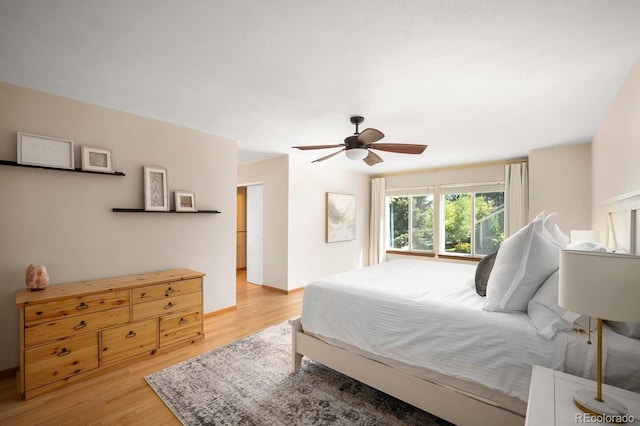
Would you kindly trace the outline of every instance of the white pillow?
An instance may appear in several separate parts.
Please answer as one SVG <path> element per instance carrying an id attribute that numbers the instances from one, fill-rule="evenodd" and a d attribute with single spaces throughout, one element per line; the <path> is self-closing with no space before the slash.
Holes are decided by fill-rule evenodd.
<path id="1" fill-rule="evenodd" d="M 558 304 L 559 274 L 559 270 L 557 270 L 544 282 L 532 299 L 528 302 L 527 312 L 530 320 L 535 327 L 539 335 L 549 340 L 558 332 L 562 332 L 572 330 L 582 330 L 586 331 L 588 327 L 588 317 L 561 308 Z M 593 332 L 597 327 L 597 321 L 591 321 L 591 328 Z"/>
<path id="2" fill-rule="evenodd" d="M 504 241 L 498 251 L 492 271 L 487 284 L 486 299 L 483 309 L 490 311 L 512 312 L 517 311 L 526 311 L 528 303 L 538 289 L 551 274 L 558 269 L 560 248 L 550 236 L 543 226 L 543 220 L 538 218 Z"/>
<path id="3" fill-rule="evenodd" d="M 549 340 L 559 331 L 564 331 L 572 329 L 572 323 L 563 318 L 565 311 L 558 304 L 559 271 L 556 271 L 545 281 L 534 296 L 528 303 L 527 313 L 531 321 L 540 335 Z"/>
<path id="4" fill-rule="evenodd" d="M 551 237 L 561 249 L 565 249 L 569 243 L 571 238 L 562 232 L 557 224 L 557 213 L 553 212 L 548 215 L 544 220 L 544 227 Z"/>
<path id="5" fill-rule="evenodd" d="M 578 242 L 573 242 L 567 245 L 566 249 L 569 250 L 586 251 L 603 252 L 607 252 L 608 250 L 606 247 L 595 242 L 581 241 L 576 241 Z"/>
<path id="6" fill-rule="evenodd" d="M 612 329 L 618 333 L 628 337 L 640 339 L 640 323 L 623 322 L 611 321 L 606 321 L 607 325 L 609 325 Z"/>

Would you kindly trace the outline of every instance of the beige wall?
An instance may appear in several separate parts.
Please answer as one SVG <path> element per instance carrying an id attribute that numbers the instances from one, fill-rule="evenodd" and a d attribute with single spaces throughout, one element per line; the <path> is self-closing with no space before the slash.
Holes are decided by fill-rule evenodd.
<path id="1" fill-rule="evenodd" d="M 80 166 L 79 145 L 103 147 L 112 150 L 115 169 L 127 174 L 122 177 L 0 166 L 0 296 L 0 321 L 2 328 L 0 339 L 0 370 L 18 365 L 17 309 L 14 304 L 14 291 L 24 288 L 24 271 L 28 264 L 38 263 L 46 266 L 53 284 L 184 267 L 206 272 L 204 293 L 205 313 L 235 305 L 235 259 L 232 248 L 235 243 L 237 142 L 170 124 L 11 85 L 0 83 L 0 159 L 16 161 L 16 132 L 20 131 L 74 140 L 76 148 L 76 165 Z M 143 208 L 143 168 L 146 164 L 168 168 L 168 188 L 195 191 L 198 208 L 221 210 L 221 215 L 192 215 L 137 213 L 112 213 L 112 207 Z"/>
<path id="2" fill-rule="evenodd" d="M 464 184 L 477 183 L 500 182 L 504 182 L 504 172 L 505 166 L 501 163 L 493 164 L 481 164 L 420 171 L 386 176 L 386 189 L 408 188 L 424 186 L 434 186 L 452 184 Z"/>
<path id="3" fill-rule="evenodd" d="M 288 156 L 281 156 L 275 158 L 238 165 L 238 184 L 243 185 L 257 183 L 263 183 L 263 284 L 284 290 L 288 289 L 287 255 L 288 251 L 288 178 L 289 174 L 288 170 L 289 164 Z"/>
<path id="4" fill-rule="evenodd" d="M 241 165 L 237 168 L 239 185 L 262 182 L 264 186 L 264 207 L 263 284 L 285 290 L 290 290 L 304 286 L 314 279 L 329 274 L 357 268 L 367 264 L 369 197 L 369 178 L 366 174 L 335 169 L 328 165 L 309 164 L 308 159 L 288 155 Z M 354 241 L 327 244 L 325 238 L 325 192 L 337 192 L 357 195 L 357 235 Z"/>
<path id="5" fill-rule="evenodd" d="M 600 230 L 600 240 L 605 243 L 605 212 L 602 204 L 611 198 L 630 193 L 640 193 L 640 60 L 638 60 L 628 75 L 597 133 L 592 144 L 592 167 L 593 173 L 592 220 L 594 228 Z"/>
<path id="6" fill-rule="evenodd" d="M 547 213 L 558 212 L 558 226 L 568 235 L 571 229 L 591 229 L 591 143 L 584 143 L 550 148 L 538 149 L 529 152 L 529 219 L 531 220 L 538 214 L 543 211 Z"/>
<path id="7" fill-rule="evenodd" d="M 289 232 L 288 277 L 289 289 L 303 287 L 313 280 L 326 275 L 360 268 L 368 265 L 369 220 L 370 200 L 370 177 L 364 173 L 338 169 L 327 163 L 311 164 L 309 159 L 292 155 L 289 161 Z M 355 240 L 330 243 L 326 242 L 326 192 L 356 195 L 356 235 Z"/>

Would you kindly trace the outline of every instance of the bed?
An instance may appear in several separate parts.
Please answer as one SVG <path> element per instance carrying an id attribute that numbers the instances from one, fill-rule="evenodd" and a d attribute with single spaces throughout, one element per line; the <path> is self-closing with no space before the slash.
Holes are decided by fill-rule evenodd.
<path id="1" fill-rule="evenodd" d="M 533 280 L 524 280 L 520 287 L 530 286 L 520 300 L 512 300 L 505 305 L 508 309 L 487 309 L 489 294 L 485 297 L 479 296 L 474 282 L 476 265 L 439 261 L 398 259 L 363 269 L 336 274 L 310 283 L 305 289 L 302 316 L 292 321 L 293 369 L 298 371 L 303 355 L 455 424 L 523 425 L 532 366 L 539 365 L 581 376 L 595 377 L 595 345 L 587 345 L 584 319 L 561 312 L 557 304 L 557 266 L 542 267 L 557 251 L 530 262 L 539 283 L 532 285 Z M 604 336 L 606 382 L 638 392 L 640 388 L 640 340 L 620 335 L 607 327 Z M 540 220 L 537 229 L 548 229 L 544 239 L 532 230 L 534 249 L 516 256 L 534 257 L 536 237 L 544 245 L 560 230 Z M 625 199 L 625 206 L 631 205 L 633 213 L 623 216 L 636 223 L 635 211 L 640 207 L 640 197 L 637 206 Z M 629 230 L 637 240 L 635 226 L 630 226 Z M 623 227 L 618 223 L 616 233 Z"/>

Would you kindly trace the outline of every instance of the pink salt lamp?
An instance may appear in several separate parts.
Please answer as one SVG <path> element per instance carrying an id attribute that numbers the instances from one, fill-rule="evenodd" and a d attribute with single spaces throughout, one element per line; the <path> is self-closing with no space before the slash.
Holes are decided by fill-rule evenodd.
<path id="1" fill-rule="evenodd" d="M 27 287 L 33 291 L 44 290 L 48 286 L 49 282 L 49 277 L 46 270 L 45 266 L 41 265 L 32 264 L 27 267 L 25 274 L 25 283 Z"/>

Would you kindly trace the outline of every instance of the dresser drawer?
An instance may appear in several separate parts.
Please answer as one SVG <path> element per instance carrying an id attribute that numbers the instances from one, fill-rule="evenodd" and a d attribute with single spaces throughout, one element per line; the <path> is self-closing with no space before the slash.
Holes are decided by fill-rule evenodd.
<path id="1" fill-rule="evenodd" d="M 136 288 L 132 289 L 132 303 L 136 304 L 156 300 L 179 296 L 188 293 L 201 292 L 202 280 L 201 278 L 187 280 L 170 282 L 166 283 Z"/>
<path id="2" fill-rule="evenodd" d="M 148 320 L 128 324 L 107 330 L 102 332 L 102 344 L 101 353 L 102 365 L 107 365 L 130 358 L 134 356 L 155 351 L 157 347 L 157 319 L 153 318 Z"/>
<path id="3" fill-rule="evenodd" d="M 25 389 L 30 390 L 98 367 L 98 332 L 76 337 L 28 349 L 25 352 L 25 362 L 29 367 L 25 373 Z"/>
<path id="4" fill-rule="evenodd" d="M 25 346 L 31 346 L 59 339 L 78 335 L 125 323 L 129 320 L 129 307 L 127 306 L 100 312 L 96 312 L 84 315 L 65 318 L 59 320 L 25 326 Z"/>
<path id="5" fill-rule="evenodd" d="M 101 311 L 117 307 L 125 306 L 129 306 L 129 290 L 125 289 L 68 298 L 56 300 L 42 303 L 26 305 L 24 309 L 25 323 L 40 322 Z"/>
<path id="6" fill-rule="evenodd" d="M 201 293 L 198 292 L 148 302 L 144 303 L 134 304 L 132 308 L 132 320 L 135 321 L 150 317 L 162 315 L 168 315 L 174 312 L 191 308 L 201 306 Z"/>
<path id="7" fill-rule="evenodd" d="M 202 315 L 200 309 L 196 309 L 160 318 L 160 347 L 165 347 L 183 340 L 187 340 L 203 336 L 202 323 Z"/>

